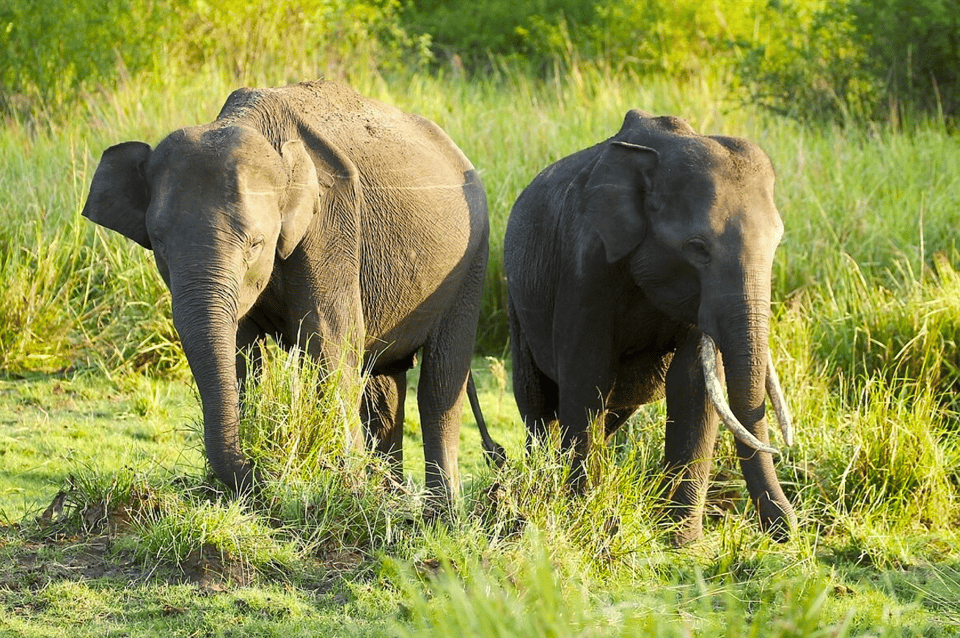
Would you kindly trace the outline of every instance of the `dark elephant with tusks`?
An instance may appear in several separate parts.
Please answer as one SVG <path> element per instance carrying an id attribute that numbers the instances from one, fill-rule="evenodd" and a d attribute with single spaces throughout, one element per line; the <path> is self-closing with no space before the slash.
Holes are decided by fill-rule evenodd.
<path id="1" fill-rule="evenodd" d="M 572 485 L 582 489 L 590 420 L 601 416 L 608 437 L 642 405 L 666 397 L 665 459 L 670 509 L 679 524 L 676 540 L 680 545 L 702 536 L 702 514 L 720 419 L 733 429 L 744 477 L 764 529 L 783 540 L 796 525 L 796 516 L 776 477 L 765 417 L 765 396 L 768 392 L 788 445 L 791 441 L 790 421 L 768 349 L 772 262 L 784 228 L 774 201 L 774 171 L 766 154 L 755 144 L 739 138 L 699 135 L 679 117 L 656 117 L 634 110 L 627 113 L 620 131 L 612 138 L 554 163 L 537 176 L 517 199 L 509 218 L 504 245 L 515 395 L 531 441 L 559 422 L 562 447 L 573 452 Z M 723 396 L 724 376 L 730 402 Z"/>
<path id="2" fill-rule="evenodd" d="M 341 366 L 340 383 L 345 397 L 359 397 L 344 413 L 353 444 L 365 438 L 380 451 L 401 463 L 406 374 L 419 350 L 422 367 L 417 396 L 423 437 L 426 485 L 439 498 L 451 499 L 458 488 L 458 439 L 464 390 L 473 383 L 469 373 L 488 252 L 488 222 L 485 192 L 475 168 L 448 136 L 434 123 L 365 97 L 339 82 L 315 81 L 282 88 L 238 90 L 231 94 L 214 122 L 175 130 L 153 149 L 143 142 L 125 142 L 104 151 L 82 215 L 151 249 L 161 276 L 171 291 L 173 318 L 202 399 L 205 448 L 212 470 L 230 487 L 242 492 L 254 485 L 255 471 L 241 452 L 238 436 L 240 388 L 248 372 L 245 358 L 237 354 L 272 337 L 283 347 L 298 346 L 327 366 Z"/>

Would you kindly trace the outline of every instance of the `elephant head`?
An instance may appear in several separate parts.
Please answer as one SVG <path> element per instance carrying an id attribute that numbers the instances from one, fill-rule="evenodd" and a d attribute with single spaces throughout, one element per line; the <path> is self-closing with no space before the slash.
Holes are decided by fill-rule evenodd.
<path id="1" fill-rule="evenodd" d="M 734 430 L 746 481 L 765 526 L 785 530 L 796 523 L 793 513 L 774 474 L 765 418 L 765 397 L 768 387 L 788 445 L 792 436 L 788 415 L 770 359 L 768 341 L 773 256 L 783 234 L 783 225 L 774 201 L 774 172 L 768 157 L 758 146 L 740 138 L 698 136 L 682 119 L 668 117 L 654 118 L 637 111 L 629 112 L 620 133 L 604 145 L 583 190 L 583 214 L 599 235 L 608 264 L 628 259 L 630 275 L 646 297 L 659 309 L 681 323 L 696 326 L 702 334 L 701 354 L 707 391 L 723 421 Z M 724 399 L 715 365 L 717 356 L 714 343 L 721 354 L 730 404 Z"/>
<path id="2" fill-rule="evenodd" d="M 202 397 L 205 446 L 211 466 L 222 481 L 241 491 L 251 484 L 252 470 L 241 454 L 238 441 L 239 406 L 235 359 L 238 323 L 269 285 L 276 261 L 288 258 L 302 240 L 315 214 L 320 186 L 314 164 L 301 141 L 290 141 L 277 148 L 262 134 L 251 128 L 237 125 L 208 125 L 181 129 L 171 134 L 154 149 L 142 142 L 128 142 L 106 149 L 95 173 L 82 215 L 152 250 L 159 270 L 171 293 L 174 322 Z"/>

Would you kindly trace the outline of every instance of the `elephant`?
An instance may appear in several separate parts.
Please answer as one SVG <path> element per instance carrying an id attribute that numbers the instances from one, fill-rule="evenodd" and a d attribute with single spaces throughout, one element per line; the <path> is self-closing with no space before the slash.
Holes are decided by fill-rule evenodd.
<path id="1" fill-rule="evenodd" d="M 608 438 L 642 405 L 665 398 L 667 414 L 664 450 L 665 496 L 676 525 L 675 542 L 680 546 L 703 536 L 702 516 L 720 419 L 734 430 L 742 471 L 763 528 L 782 541 L 796 528 L 797 518 L 775 474 L 765 417 L 765 394 L 769 393 L 788 446 L 793 441 L 791 419 L 771 360 L 768 342 L 773 258 L 784 228 L 774 201 L 774 171 L 768 156 L 754 143 L 740 138 L 698 135 L 684 119 L 629 110 L 617 135 L 547 166 L 519 195 L 508 218 L 503 249 L 515 397 L 527 430 L 528 447 L 558 427 L 561 447 L 572 455 L 569 483 L 575 493 L 584 489 L 584 463 L 593 419 L 601 418 Z M 729 401 L 723 396 L 722 378 L 726 378 Z"/>
<path id="2" fill-rule="evenodd" d="M 361 95 L 343 83 L 320 80 L 276 88 L 243 88 L 232 92 L 213 122 L 174 130 L 154 147 L 140 141 L 125 142 L 106 149 L 94 174 L 82 215 L 152 251 L 160 275 L 171 293 L 173 320 L 202 401 L 205 452 L 213 472 L 230 488 L 242 493 L 255 485 L 256 471 L 239 447 L 238 428 L 243 381 L 252 371 L 240 353 L 271 338 L 285 348 L 297 347 L 325 366 L 340 366 L 339 388 L 344 397 L 359 397 L 343 409 L 350 444 L 361 444 L 363 439 L 394 461 L 394 472 L 401 463 L 406 373 L 421 356 L 417 397 L 423 435 L 426 487 L 432 496 L 450 501 L 458 489 L 459 432 L 464 389 L 475 393 L 470 368 L 488 254 L 489 226 L 485 191 L 476 169 L 446 133 L 431 121 Z"/>

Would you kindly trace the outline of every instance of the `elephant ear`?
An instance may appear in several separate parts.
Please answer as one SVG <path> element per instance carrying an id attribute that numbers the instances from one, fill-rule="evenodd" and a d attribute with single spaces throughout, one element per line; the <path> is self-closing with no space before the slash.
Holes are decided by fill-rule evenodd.
<path id="1" fill-rule="evenodd" d="M 104 151 L 93 178 L 89 194 L 82 212 L 83 216 L 98 224 L 122 234 L 148 249 L 151 245 L 146 226 L 146 213 L 150 200 L 149 190 L 145 175 L 145 165 L 151 153 L 151 147 L 145 143 L 133 141 L 113 146 Z"/>
<path id="2" fill-rule="evenodd" d="M 599 157 L 591 172 L 583 191 L 583 214 L 599 234 L 604 245 L 608 262 L 613 263 L 623 258 L 642 242 L 646 230 L 646 220 L 643 206 L 644 196 L 650 192 L 653 182 L 653 174 L 659 162 L 659 153 L 651 148 L 625 142 L 615 141 L 608 144 Z"/>
<path id="3" fill-rule="evenodd" d="M 277 246 L 277 254 L 282 259 L 286 259 L 293 251 L 303 238 L 317 209 L 320 189 L 315 166 L 302 142 L 298 140 L 292 140 L 282 144 L 281 153 L 287 168 L 287 187 L 281 203 L 281 228 Z"/>

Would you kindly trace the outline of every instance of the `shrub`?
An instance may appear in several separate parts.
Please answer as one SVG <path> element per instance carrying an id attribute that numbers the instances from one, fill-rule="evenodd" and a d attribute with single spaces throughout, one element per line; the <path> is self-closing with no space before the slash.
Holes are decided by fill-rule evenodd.
<path id="1" fill-rule="evenodd" d="M 740 49 L 766 35 L 757 28 L 769 12 L 766 0 L 747 0 L 735 3 L 728 0 L 689 0 L 685 2 L 672 2 L 661 0 L 645 0 L 641 2 L 618 2 L 597 6 L 595 23 L 588 26 L 586 48 L 595 56 L 600 56 L 620 65 L 628 65 L 647 73 L 664 73 L 672 77 L 683 77 L 705 71 L 712 72 L 729 68 L 741 54 Z"/>
<path id="2" fill-rule="evenodd" d="M 960 17 L 953 2 L 945 0 L 848 0 L 843 2 L 812 8 L 801 2 L 776 2 L 778 15 L 772 25 L 780 37 L 753 45 L 738 66 L 738 72 L 751 87 L 750 98 L 773 110 L 806 120 L 818 121 L 879 120 L 889 117 L 898 118 L 904 108 L 960 115 Z"/>
<path id="3" fill-rule="evenodd" d="M 855 28 L 842 5 L 811 12 L 795 5 L 785 5 L 778 8 L 783 13 L 769 24 L 768 28 L 781 36 L 753 44 L 737 65 L 737 74 L 748 89 L 751 101 L 778 113 L 804 121 L 841 121 L 848 118 L 862 119 L 874 116 L 880 107 L 882 95 L 882 84 L 864 67 L 866 54 Z"/>
<path id="4" fill-rule="evenodd" d="M 865 47 L 864 66 L 879 80 L 886 80 L 886 87 L 890 96 L 898 101 L 908 102 L 925 110 L 941 109 L 947 114 L 960 115 L 960 13 L 954 0 L 851 0 L 849 10 L 852 24 Z"/>
<path id="5" fill-rule="evenodd" d="M 0 110 L 29 113 L 46 104 L 51 108 L 80 96 L 85 90 L 145 71 L 162 72 L 195 71 L 210 63 L 229 70 L 241 83 L 265 75 L 268 70 L 286 67 L 294 80 L 320 76 L 327 72 L 366 61 L 378 67 L 396 65 L 425 56 L 427 38 L 410 39 L 399 23 L 400 0 L 367 0 L 359 3 L 345 0 L 284 0 L 267 4 L 250 0 L 226 0 L 214 3 L 197 0 L 175 0 L 169 3 L 156 3 L 145 0 L 15 0 L 0 8 Z"/>
<path id="6" fill-rule="evenodd" d="M 400 0 L 367 0 L 359 2 L 344 0 L 283 0 L 266 4 L 251 0 L 227 0 L 213 4 L 202 0 L 177 0 L 182 5 L 184 38 L 175 38 L 169 34 L 176 58 L 181 60 L 190 68 L 199 68 L 210 62 L 232 71 L 241 81 L 257 72 L 286 67 L 293 77 L 286 79 L 294 81 L 338 71 L 347 66 L 399 67 L 411 60 L 418 63 L 426 54 L 427 36 L 410 38 L 399 22 Z"/>
<path id="7" fill-rule="evenodd" d="M 165 28 L 174 12 L 155 3 L 137 0 L 13 0 L 0 8 L 0 109 L 8 112 L 30 110 L 45 102 L 60 103 L 88 83 L 112 82 L 123 69 L 133 74 L 158 64 L 164 41 L 155 34 L 174 31 Z"/>
<path id="8" fill-rule="evenodd" d="M 442 59 L 455 56 L 469 64 L 486 63 L 490 54 L 514 59 L 526 58 L 535 63 L 542 63 L 557 55 L 565 45 L 564 34 L 570 24 L 586 24 L 594 18 L 593 3 L 583 0 L 496 0 L 475 5 L 468 11 L 464 11 L 462 5 L 454 0 L 433 0 L 426 2 L 419 2 L 407 9 L 403 19 L 412 30 L 429 35 L 435 50 L 443 54 Z"/>
<path id="9" fill-rule="evenodd" d="M 455 54 L 470 66 L 485 65 L 490 55 L 524 59 L 541 69 L 559 60 L 569 62 L 578 58 L 599 59 L 618 67 L 628 66 L 642 72 L 684 76 L 701 71 L 729 68 L 741 53 L 742 48 L 765 36 L 758 28 L 758 22 L 775 13 L 765 0 L 751 0 L 735 3 L 730 0 L 689 0 L 679 3 L 664 0 L 624 1 L 597 3 L 580 0 L 528 0 L 524 2 L 497 1 L 480 5 L 470 12 L 464 12 L 451 0 L 433 0 L 406 11 L 404 19 L 412 30 L 429 33 L 436 48 L 451 58 Z M 809 0 L 796 0 L 804 5 Z"/>

